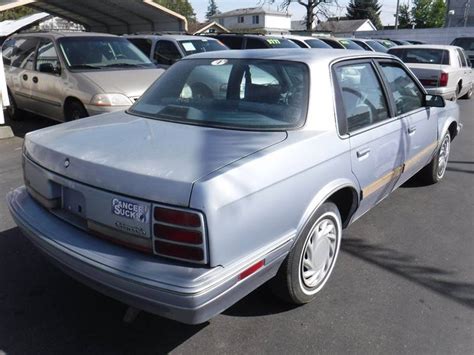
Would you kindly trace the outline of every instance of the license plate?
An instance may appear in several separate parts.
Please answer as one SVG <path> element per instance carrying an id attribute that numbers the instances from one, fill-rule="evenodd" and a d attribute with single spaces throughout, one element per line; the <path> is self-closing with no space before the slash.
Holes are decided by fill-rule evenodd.
<path id="1" fill-rule="evenodd" d="M 114 215 L 122 217 L 142 223 L 148 223 L 150 219 L 149 217 L 150 213 L 149 208 L 147 205 L 122 199 L 114 198 L 112 200 L 112 212 Z"/>

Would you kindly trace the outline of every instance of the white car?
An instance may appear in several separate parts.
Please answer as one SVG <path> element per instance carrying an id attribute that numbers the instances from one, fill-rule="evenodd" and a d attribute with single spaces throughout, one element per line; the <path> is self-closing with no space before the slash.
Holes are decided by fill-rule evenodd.
<path id="1" fill-rule="evenodd" d="M 411 45 L 409 46 L 399 46 L 388 49 L 388 53 L 399 57 L 413 72 L 424 86 L 429 94 L 436 95 L 440 95 L 447 99 L 454 100 L 461 98 L 469 99 L 472 95 L 473 89 L 473 74 L 470 62 L 463 49 L 459 47 L 446 45 Z"/>

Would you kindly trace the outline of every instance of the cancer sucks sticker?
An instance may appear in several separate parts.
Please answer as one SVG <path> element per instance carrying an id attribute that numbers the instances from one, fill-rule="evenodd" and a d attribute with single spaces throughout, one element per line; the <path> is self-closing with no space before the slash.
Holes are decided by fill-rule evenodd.
<path id="1" fill-rule="evenodd" d="M 112 200 L 112 214 L 133 220 L 143 223 L 147 223 L 149 219 L 149 213 L 148 206 L 141 204 L 133 202 L 118 199 L 117 197 Z"/>

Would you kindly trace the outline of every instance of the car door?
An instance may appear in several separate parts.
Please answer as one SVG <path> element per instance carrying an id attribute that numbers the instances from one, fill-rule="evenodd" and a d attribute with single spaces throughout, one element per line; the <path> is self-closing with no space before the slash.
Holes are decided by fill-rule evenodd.
<path id="1" fill-rule="evenodd" d="M 173 64 L 177 61 L 182 58 L 182 56 L 179 50 L 174 42 L 166 40 L 160 40 L 156 43 L 153 57 L 154 61 L 158 64 L 159 67 L 166 68 Z"/>
<path id="2" fill-rule="evenodd" d="M 341 122 L 339 117 L 343 117 L 343 124 L 339 123 L 339 130 L 342 137 L 350 140 L 352 170 L 359 183 L 362 193 L 360 205 L 354 218 L 358 218 L 391 192 L 401 175 L 403 163 L 405 158 L 405 142 L 403 132 L 403 121 L 399 118 L 393 117 L 392 109 L 386 93 L 386 89 L 373 61 L 367 58 L 367 60 L 342 62 L 333 67 L 333 74 L 337 93 L 337 102 L 338 122 Z"/>
<path id="3" fill-rule="evenodd" d="M 63 115 L 62 111 L 63 109 L 62 104 L 64 100 L 64 81 L 62 77 L 60 61 L 53 40 L 46 38 L 42 38 L 39 42 L 36 56 L 34 72 L 32 72 L 32 79 L 31 92 L 32 106 L 37 113 L 44 116 L 55 119 L 61 119 Z"/>
<path id="4" fill-rule="evenodd" d="M 422 89 L 412 75 L 401 63 L 391 60 L 378 60 L 378 65 L 389 90 L 390 99 L 392 100 L 396 117 L 401 119 L 403 124 L 403 130 L 402 134 L 406 147 L 406 155 L 403 172 L 401 178 L 396 185 L 399 185 L 406 181 L 429 162 L 437 146 L 438 132 L 437 108 L 429 108 L 425 106 L 425 95 Z"/>
<path id="5" fill-rule="evenodd" d="M 33 112 L 31 97 L 32 81 L 34 65 L 34 60 L 36 49 L 38 42 L 38 38 L 27 36 L 29 37 L 20 37 L 16 38 L 10 56 L 9 65 L 6 71 L 7 82 L 16 102 L 18 108 Z"/>

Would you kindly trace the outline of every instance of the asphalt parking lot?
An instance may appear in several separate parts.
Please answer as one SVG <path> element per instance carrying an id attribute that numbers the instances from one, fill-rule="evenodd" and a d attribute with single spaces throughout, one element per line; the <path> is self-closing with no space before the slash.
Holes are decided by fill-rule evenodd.
<path id="1" fill-rule="evenodd" d="M 52 124 L 49 120 L 33 117 L 14 125 L 15 138 L 0 141 L 0 354 L 32 354 L 87 353 L 91 354 L 154 353 L 281 353 L 370 354 L 374 353 L 397 354 L 474 354 L 474 104 L 474 100 L 460 102 L 464 131 L 453 143 L 450 162 L 445 180 L 436 185 L 424 186 L 414 178 L 346 230 L 341 253 L 330 281 L 315 302 L 301 307 L 290 307 L 275 300 L 265 286 L 254 292 L 223 313 L 207 323 L 197 326 L 184 325 L 142 312 L 131 325 L 121 321 L 127 307 L 92 290 L 73 280 L 48 263 L 22 235 L 11 219 L 3 198 L 7 192 L 22 184 L 20 156 L 22 139 L 25 132 Z"/>

